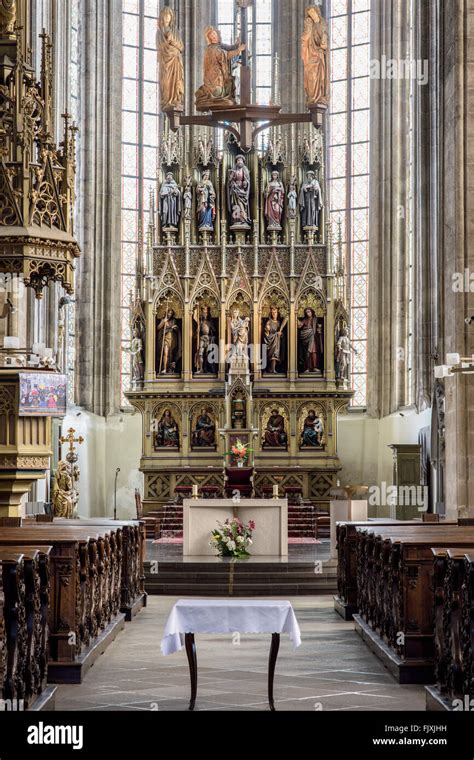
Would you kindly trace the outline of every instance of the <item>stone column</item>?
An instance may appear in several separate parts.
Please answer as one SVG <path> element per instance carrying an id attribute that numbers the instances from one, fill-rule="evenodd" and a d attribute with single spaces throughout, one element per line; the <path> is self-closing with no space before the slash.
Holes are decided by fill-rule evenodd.
<path id="1" fill-rule="evenodd" d="M 79 195 L 81 199 L 81 214 L 78 237 L 82 250 L 77 272 L 77 341 L 79 348 L 77 358 L 77 400 L 79 405 L 98 415 L 106 415 L 118 407 L 120 402 L 120 283 L 121 147 L 121 88 L 122 84 L 121 61 L 122 40 L 121 15 L 107 0 L 83 0 L 81 47 L 81 123 Z"/>
<path id="2" fill-rule="evenodd" d="M 454 273 L 474 272 L 474 176 L 472 170 L 474 162 L 474 0 L 453 0 L 446 4 L 439 0 L 443 31 L 441 55 L 443 62 L 442 81 L 442 136 L 440 175 L 442 202 L 440 209 L 442 224 L 439 245 L 440 299 L 442 306 L 444 339 L 440 346 L 442 358 L 447 352 L 458 352 L 466 356 L 474 354 L 474 325 L 466 326 L 465 319 L 474 314 L 474 292 L 456 292 L 453 288 Z M 471 376 L 458 376 L 445 380 L 446 396 L 446 503 L 448 517 L 474 516 L 474 384 Z"/>
<path id="3" fill-rule="evenodd" d="M 386 416 L 405 406 L 409 397 L 407 364 L 408 358 L 409 302 L 409 204 L 408 191 L 410 184 L 409 118 L 410 98 L 410 80 L 403 78 L 373 78 L 371 93 L 371 131 L 375 138 L 371 142 L 370 239 L 370 286 L 369 301 L 370 323 L 369 346 L 369 413 L 375 416 Z M 373 6 L 372 21 L 372 60 L 383 61 L 382 55 L 399 62 L 410 57 L 410 1 L 404 0 L 393 4 L 390 0 L 382 0 Z"/>

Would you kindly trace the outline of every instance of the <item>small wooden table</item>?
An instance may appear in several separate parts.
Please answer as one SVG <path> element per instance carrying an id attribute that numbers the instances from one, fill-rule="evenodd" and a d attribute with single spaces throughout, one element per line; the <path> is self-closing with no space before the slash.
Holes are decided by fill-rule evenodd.
<path id="1" fill-rule="evenodd" d="M 191 695 L 189 710 L 194 711 L 197 696 L 198 672 L 195 633 L 226 633 L 271 633 L 272 637 L 269 659 L 268 676 L 268 698 L 271 711 L 275 711 L 274 698 L 274 678 L 280 643 L 281 633 L 289 633 L 295 649 L 301 644 L 300 630 L 291 603 L 286 601 L 212 599 L 206 600 L 181 600 L 173 607 L 167 622 L 161 646 L 164 655 L 168 655 L 180 650 L 185 646 L 189 667 L 191 683 Z"/>

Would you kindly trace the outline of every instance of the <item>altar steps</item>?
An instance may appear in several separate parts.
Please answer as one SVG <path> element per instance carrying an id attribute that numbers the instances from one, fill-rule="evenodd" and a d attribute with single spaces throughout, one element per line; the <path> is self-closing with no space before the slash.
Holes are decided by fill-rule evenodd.
<path id="1" fill-rule="evenodd" d="M 152 595 L 187 596 L 234 596 L 241 597 L 333 594 L 337 589 L 337 572 L 335 562 L 324 561 L 322 567 L 317 567 L 314 562 L 292 562 L 288 563 L 270 562 L 243 562 L 231 563 L 217 559 L 214 562 L 159 562 L 157 567 L 149 562 L 145 563 L 146 591 Z"/>

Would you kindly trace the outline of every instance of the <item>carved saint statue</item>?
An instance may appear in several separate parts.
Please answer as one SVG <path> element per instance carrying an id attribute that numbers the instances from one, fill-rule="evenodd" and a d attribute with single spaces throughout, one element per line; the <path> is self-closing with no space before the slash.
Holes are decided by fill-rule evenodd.
<path id="1" fill-rule="evenodd" d="M 357 355 L 356 351 L 353 347 L 351 342 L 348 336 L 348 332 L 346 328 L 343 328 L 338 339 L 336 347 L 336 380 L 349 380 L 349 373 L 351 354 L 353 352 Z"/>
<path id="2" fill-rule="evenodd" d="M 189 174 L 185 180 L 185 185 L 183 193 L 184 217 L 186 221 L 192 221 L 192 214 L 193 192 L 193 182 L 192 178 Z"/>
<path id="3" fill-rule="evenodd" d="M 320 8 L 315 6 L 309 6 L 306 10 L 304 30 L 302 37 L 302 57 L 304 64 L 304 80 L 306 96 L 306 103 L 308 107 L 320 104 L 327 105 L 329 101 L 330 91 L 329 62 L 329 38 L 327 24 L 321 13 Z"/>
<path id="4" fill-rule="evenodd" d="M 297 215 L 298 201 L 298 190 L 297 177 L 293 176 L 291 179 L 288 191 L 288 219 L 296 219 Z"/>
<path id="5" fill-rule="evenodd" d="M 283 319 L 280 314 L 278 307 L 273 305 L 270 310 L 270 315 L 265 323 L 263 335 L 263 339 L 266 350 L 267 373 L 277 374 L 277 367 L 285 361 L 284 342 L 284 331 L 288 322 L 288 318 Z"/>
<path id="6" fill-rule="evenodd" d="M 305 447 L 317 447 L 322 445 L 324 430 L 323 422 L 314 410 L 310 410 L 304 422 L 304 428 L 302 434 L 302 445 Z"/>
<path id="7" fill-rule="evenodd" d="M 167 408 L 158 424 L 157 432 L 155 438 L 155 448 L 179 448 L 179 428 L 170 410 Z"/>
<path id="8" fill-rule="evenodd" d="M 181 351 L 182 344 L 180 327 L 176 319 L 174 310 L 170 309 L 157 326 L 157 374 L 176 374 L 177 370 L 177 366 L 182 354 Z"/>
<path id="9" fill-rule="evenodd" d="M 204 305 L 200 308 L 196 307 L 193 314 L 193 318 L 196 326 L 196 351 L 194 365 L 196 375 L 207 374 L 216 374 L 216 360 L 218 357 L 218 347 L 217 343 L 218 337 L 215 321 L 212 317 L 209 305 Z"/>
<path id="10" fill-rule="evenodd" d="M 200 231 L 214 231 L 214 222 L 216 215 L 216 192 L 212 182 L 210 172 L 206 170 L 202 173 L 202 178 L 197 187 L 197 204 L 198 226 Z"/>
<path id="11" fill-rule="evenodd" d="M 136 326 L 133 331 L 133 336 L 130 347 L 132 370 L 132 378 L 134 383 L 138 383 L 144 380 L 145 365 L 144 354 L 144 348 L 143 343 L 139 329 Z"/>
<path id="12" fill-rule="evenodd" d="M 301 187 L 299 198 L 299 202 L 301 214 L 301 222 L 304 230 L 315 230 L 319 228 L 319 221 L 320 213 L 323 207 L 321 186 L 316 177 L 315 171 L 308 171 L 306 180 Z"/>
<path id="13" fill-rule="evenodd" d="M 160 212 L 161 222 L 163 229 L 167 229 L 178 230 L 182 211 L 182 198 L 181 191 L 176 182 L 172 173 L 170 171 L 166 176 L 166 178 L 160 189 Z"/>
<path id="14" fill-rule="evenodd" d="M 269 230 L 282 230 L 281 226 L 284 208 L 285 198 L 285 188 L 280 179 L 280 175 L 278 171 L 274 171 L 265 191 L 265 216 L 267 220 Z"/>
<path id="15" fill-rule="evenodd" d="M 285 429 L 285 421 L 283 416 L 276 409 L 273 410 L 265 431 L 264 440 L 264 448 L 284 448 L 287 446 L 288 438 Z"/>
<path id="16" fill-rule="evenodd" d="M 0 33 L 11 33 L 14 31 L 16 19 L 16 0 L 0 0 Z"/>
<path id="17" fill-rule="evenodd" d="M 221 34 L 219 30 L 213 27 L 208 27 L 205 31 L 207 46 L 204 58 L 204 84 L 196 93 L 196 109 L 202 111 L 206 111 L 213 106 L 234 105 L 236 101 L 236 94 L 235 79 L 232 73 L 234 60 L 246 49 L 239 41 L 233 46 L 229 46 L 222 43 Z"/>
<path id="18" fill-rule="evenodd" d="M 242 155 L 237 156 L 234 168 L 230 171 L 227 190 L 228 200 L 228 210 L 232 219 L 232 225 L 231 229 L 251 229 L 250 202 L 250 194 L 251 186 L 250 173 L 245 163 L 245 157 Z"/>
<path id="19" fill-rule="evenodd" d="M 241 317 L 240 310 L 237 308 L 232 311 L 232 316 L 229 321 L 233 357 L 234 356 L 239 359 L 246 358 L 248 357 L 248 349 L 249 337 L 250 321 L 250 317 Z"/>
<path id="20" fill-rule="evenodd" d="M 72 464 L 66 461 L 59 461 L 53 489 L 53 509 L 55 517 L 60 517 L 69 519 L 73 519 L 78 500 L 78 495 L 75 489 L 75 473 Z"/>
<path id="21" fill-rule="evenodd" d="M 203 408 L 200 415 L 197 420 L 195 429 L 193 433 L 193 447 L 215 447 L 215 423 L 209 414 L 207 409 Z"/>
<path id="22" fill-rule="evenodd" d="M 304 317 L 298 321 L 299 345 L 299 355 L 300 363 L 303 373 L 318 373 L 320 370 L 322 357 L 324 352 L 323 343 L 322 328 L 314 310 L 311 308 L 306 308 Z"/>
<path id="23" fill-rule="evenodd" d="M 164 7 L 160 14 L 158 25 L 158 33 L 157 44 L 158 52 L 161 105 L 162 110 L 184 110 L 184 72 L 183 57 L 184 45 L 176 25 L 176 18 L 175 11 L 169 7 Z"/>

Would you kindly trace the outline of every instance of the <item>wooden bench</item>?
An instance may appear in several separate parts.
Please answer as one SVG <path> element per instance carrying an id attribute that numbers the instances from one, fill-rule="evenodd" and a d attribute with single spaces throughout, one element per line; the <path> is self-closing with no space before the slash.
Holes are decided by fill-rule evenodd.
<path id="1" fill-rule="evenodd" d="M 426 686 L 427 698 L 426 702 L 428 711 L 453 710 L 471 711 L 473 705 L 474 693 L 474 550 L 450 549 L 445 548 L 432 549 L 434 565 L 433 571 L 435 664 L 436 686 Z"/>
<path id="2" fill-rule="evenodd" d="M 443 525 L 441 531 L 432 524 L 401 528 L 396 526 L 389 527 L 357 528 L 357 578 L 359 615 L 354 616 L 357 631 L 384 663 L 400 683 L 432 683 L 434 679 L 434 639 L 432 578 L 433 574 L 432 547 L 462 548 L 467 551 L 474 544 L 474 530 L 453 525 Z"/>
<path id="3" fill-rule="evenodd" d="M 55 518 L 54 525 L 60 525 L 70 527 L 90 527 L 107 529 L 112 535 L 115 531 L 120 536 L 122 561 L 121 566 L 120 601 L 120 611 L 124 613 L 128 623 L 147 604 L 147 595 L 145 589 L 145 576 L 144 565 L 146 557 L 146 528 L 143 521 L 116 521 L 105 518 L 84 518 L 74 521 Z"/>
<path id="4" fill-rule="evenodd" d="M 338 594 L 334 599 L 334 609 L 346 620 L 351 620 L 354 614 L 358 612 L 357 599 L 357 527 L 372 527 L 380 525 L 387 527 L 408 525 L 412 526 L 417 523 L 383 519 L 379 521 L 377 520 L 358 522 L 338 522 L 337 527 L 338 582 Z"/>
<path id="5" fill-rule="evenodd" d="M 84 674 L 124 626 L 124 614 L 120 613 L 121 563 L 118 553 L 118 545 L 106 530 L 98 530 L 91 527 L 64 527 L 60 525 L 38 525 L 30 527 L 0 529 L 0 546 L 53 546 L 50 554 L 51 576 L 51 599 L 48 616 L 50 634 L 49 639 L 49 654 L 48 681 L 54 683 L 81 683 Z"/>
<path id="6" fill-rule="evenodd" d="M 48 609 L 50 589 L 49 576 L 49 557 L 52 547 L 0 547 L 0 696 L 6 706 L 10 704 L 11 709 L 54 709 L 55 688 L 46 687 L 48 657 Z"/>

